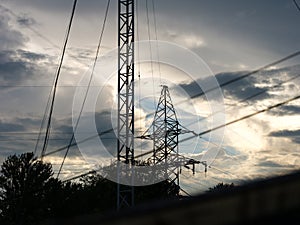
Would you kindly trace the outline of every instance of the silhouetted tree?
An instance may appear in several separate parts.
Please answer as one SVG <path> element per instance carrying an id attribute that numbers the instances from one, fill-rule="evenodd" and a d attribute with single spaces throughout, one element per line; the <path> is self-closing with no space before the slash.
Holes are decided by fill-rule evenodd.
<path id="1" fill-rule="evenodd" d="M 94 174 L 89 176 L 88 176 L 81 179 L 81 183 L 82 181 L 84 185 L 85 194 L 85 198 L 89 200 L 89 205 L 92 207 L 91 212 L 102 212 L 110 210 L 114 210 L 116 208 L 116 204 L 117 198 L 116 199 L 117 191 L 117 184 L 109 180 L 98 174 Z"/>
<path id="2" fill-rule="evenodd" d="M 210 189 L 206 192 L 223 192 L 231 190 L 235 187 L 233 183 L 229 184 L 225 184 L 222 182 L 211 188 L 208 188 Z"/>
<path id="3" fill-rule="evenodd" d="M 60 217 L 68 217 L 78 215 L 93 213 L 102 213 L 116 209 L 117 184 L 109 180 L 98 174 L 94 174 L 84 177 L 78 182 L 63 182 L 53 178 L 53 173 L 51 164 L 42 162 L 34 157 L 33 153 L 25 153 L 20 155 L 13 155 L 8 157 L 1 166 L 0 175 L 0 224 L 11 225 L 35 225 L 42 219 L 48 219 Z M 173 183 L 168 181 L 164 181 L 159 183 L 148 186 L 135 187 L 135 200 L 136 204 L 159 199 L 169 199 L 178 197 L 179 191 L 179 187 Z"/>
<path id="4" fill-rule="evenodd" d="M 52 178 L 53 173 L 51 164 L 45 163 L 35 158 L 33 153 L 25 153 L 20 155 L 13 155 L 8 157 L 1 166 L 0 175 L 0 215 L 2 224 L 19 224 L 17 225 L 35 224 L 42 218 L 49 215 L 51 211 L 51 203 L 49 200 L 50 193 L 60 188 L 61 184 L 58 180 Z"/>

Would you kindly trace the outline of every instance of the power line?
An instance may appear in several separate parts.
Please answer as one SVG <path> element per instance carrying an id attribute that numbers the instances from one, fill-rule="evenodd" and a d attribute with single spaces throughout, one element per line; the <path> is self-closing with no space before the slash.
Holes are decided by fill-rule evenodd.
<path id="1" fill-rule="evenodd" d="M 151 41 L 151 33 L 150 24 L 149 13 L 148 0 L 146 0 L 146 14 L 147 20 L 148 36 L 149 49 L 150 57 L 151 70 L 152 82 L 153 94 L 155 94 L 155 89 L 154 78 L 153 61 L 153 57 Z M 154 97 L 154 109 L 156 106 L 156 101 Z"/>
<path id="2" fill-rule="evenodd" d="M 204 184 L 199 182 L 194 182 L 195 186 L 193 186 L 190 185 L 186 183 L 181 182 L 183 183 L 180 185 L 185 186 L 187 187 L 195 190 L 200 191 L 200 189 L 196 187 L 196 185 L 199 185 L 200 185 L 206 188 L 209 188 L 210 186 Z M 180 174 L 182 175 L 186 177 L 185 179 L 186 179 L 190 178 L 186 176 L 182 174 Z"/>
<path id="3" fill-rule="evenodd" d="M 257 115 L 257 114 L 265 112 L 277 107 L 281 106 L 289 102 L 300 98 L 300 96 L 297 96 L 293 98 L 281 103 L 268 107 L 267 109 L 261 110 L 252 114 L 248 115 L 236 120 L 230 122 L 218 127 L 208 130 L 194 136 L 179 141 L 179 143 L 181 143 L 194 138 L 198 136 L 200 136 L 206 133 L 208 133 L 214 130 L 219 129 L 221 128 L 240 121 L 251 117 Z M 113 130 L 112 128 L 111 130 L 105 131 L 96 135 L 83 140 L 79 142 L 78 143 L 78 144 L 89 140 L 102 135 L 108 132 L 114 131 Z M 135 156 L 135 158 L 139 158 L 147 155 L 152 153 L 153 152 L 152 150 L 147 152 L 146 152 L 139 155 Z M 48 155 L 56 153 L 61 151 L 65 149 L 67 147 L 63 147 L 47 154 Z M 71 145 L 73 146 L 77 144 L 75 143 Z"/>
<path id="4" fill-rule="evenodd" d="M 205 92 L 207 93 L 213 91 L 219 88 L 220 87 L 223 87 L 233 83 L 237 81 L 241 80 L 257 73 L 264 70 L 274 66 L 288 60 L 297 56 L 300 55 L 300 51 L 295 52 L 283 58 L 271 63 L 257 69 L 253 71 L 247 73 L 243 75 L 233 79 L 219 85 L 221 86 L 217 87 L 215 87 L 210 89 Z M 199 97 L 205 94 L 206 93 L 202 92 L 201 93 L 191 96 L 192 99 L 195 98 Z M 179 104 L 180 104 L 186 101 L 187 100 L 183 100 L 183 101 L 176 103 Z"/>
<path id="5" fill-rule="evenodd" d="M 37 138 L 19 138 L 9 137 L 5 137 L 8 139 L 0 139 L 0 143 L 2 140 L 2 142 L 17 141 L 35 141 L 39 139 Z M 47 140 L 58 141 L 63 141 L 70 140 L 70 138 L 50 138 Z M 101 136 L 101 140 L 115 140 L 117 139 L 116 137 L 106 138 L 102 138 Z"/>
<path id="6" fill-rule="evenodd" d="M 202 136 L 203 135 L 219 129 L 227 126 L 241 121 L 249 118 L 254 116 L 268 111 L 274 108 L 276 108 L 286 104 L 292 101 L 296 100 L 300 98 L 300 95 L 297 96 L 292 98 L 285 101 L 268 107 L 262 110 L 260 110 L 256 112 L 250 114 L 235 120 L 231 121 L 227 123 L 210 129 L 199 133 L 198 136 Z M 195 137 L 194 135 L 194 137 L 190 137 L 182 140 L 180 141 L 183 142 L 189 140 Z"/>
<path id="7" fill-rule="evenodd" d="M 77 0 L 74 0 L 73 5 L 71 16 L 67 30 L 62 52 L 61 58 L 59 64 L 56 75 L 53 90 L 53 94 L 51 102 L 49 115 L 47 124 L 46 133 L 43 145 L 41 156 L 43 159 L 43 156 L 46 151 L 47 146 L 48 142 L 48 139 L 50 135 L 51 124 L 53 111 L 54 107 L 54 103 L 56 94 L 57 86 L 60 73 L 63 62 L 66 49 L 70 33 L 73 20 L 77 3 Z"/>
<path id="8" fill-rule="evenodd" d="M 4 133 L 5 134 L 10 134 L 19 135 L 17 134 L 24 135 L 35 135 L 39 133 L 40 132 L 21 132 L 5 131 L 0 131 L 0 134 Z M 67 134 L 71 134 L 74 132 L 66 132 L 58 131 L 56 132 L 50 132 L 53 134 L 58 134 L 62 135 Z M 91 132 L 80 132 L 83 133 L 93 133 Z"/>
<path id="9" fill-rule="evenodd" d="M 298 10 L 299 12 L 300 10 L 300 5 L 296 2 L 298 1 L 294 0 L 293 1 L 295 5 Z"/>
<path id="10" fill-rule="evenodd" d="M 202 91 L 199 93 L 192 96 L 188 99 L 180 101 L 174 104 L 175 105 L 183 104 L 191 99 L 199 97 L 209 92 L 213 91 L 219 88 L 226 86 L 235 82 L 241 80 L 258 73 L 269 68 L 286 61 L 300 55 L 300 51 L 297 51 L 293 53 L 280 59 L 268 64 L 250 72 L 246 73 L 245 74 L 241 76 L 228 81 L 222 84 L 221 83 L 219 87 L 212 88 L 207 90 L 206 93 L 205 93 Z M 155 112 L 154 112 L 146 114 L 148 115 L 145 116 L 148 117 L 155 114 Z"/>
<path id="11" fill-rule="evenodd" d="M 138 76 L 138 108 L 141 109 L 141 66 L 139 60 L 140 62 L 140 42 L 139 25 L 139 8 L 138 1 L 135 2 L 136 6 L 136 10 L 135 14 L 137 19 L 136 20 L 136 24 L 137 30 L 136 28 L 137 44 L 136 42 L 137 48 L 137 56 L 138 68 L 137 66 L 138 72 L 137 70 Z M 142 128 L 142 121 L 143 120 L 139 119 L 139 130 L 143 129 Z M 143 111 L 139 110 L 139 118 L 142 118 L 141 114 L 142 112 Z M 142 152 L 142 144 L 140 147 L 140 152 Z"/>
<path id="12" fill-rule="evenodd" d="M 87 90 L 86 90 L 79 114 L 74 128 L 72 136 L 69 143 L 62 162 L 58 172 L 57 175 L 58 178 L 63 167 L 64 163 L 69 151 L 74 139 L 80 119 L 82 115 L 83 110 L 86 102 L 89 91 L 90 86 L 94 75 L 94 72 L 98 58 L 99 53 L 102 42 L 104 32 L 108 14 L 110 4 L 110 0 L 108 0 L 107 3 L 104 19 L 101 30 L 100 34 L 99 41 L 97 48 L 95 57 L 92 70 L 88 84 Z"/>
<path id="13" fill-rule="evenodd" d="M 139 12 L 138 7 L 139 9 L 138 1 L 136 1 L 136 18 L 137 18 L 136 22 L 137 32 L 136 30 L 137 42 L 137 58 L 139 63 L 138 64 L 138 77 L 140 80 L 140 76 L 141 68 L 139 60 L 140 60 L 140 45 L 139 41 L 140 43 L 139 27 Z"/>
<path id="14" fill-rule="evenodd" d="M 39 139 L 37 138 L 16 138 L 18 139 L 14 138 L 10 138 L 12 139 L 7 139 L 3 140 L 5 139 L 0 140 L 0 142 L 3 141 L 1 142 L 16 141 L 35 141 Z M 70 139 L 64 138 L 49 138 L 49 140 L 62 141 L 68 140 Z"/>
<path id="15" fill-rule="evenodd" d="M 193 136 L 180 140 L 179 143 L 181 143 L 203 135 L 219 129 L 227 126 L 241 121 L 252 117 L 259 114 L 266 112 L 274 108 L 276 108 L 286 104 L 290 102 L 295 100 L 300 99 L 300 95 L 297 96 L 292 98 L 274 105 L 270 106 L 266 108 L 242 117 L 238 119 L 234 120 L 224 124 L 207 130 L 199 133 Z M 145 156 L 150 154 L 153 152 L 152 150 L 136 156 L 134 157 L 137 158 Z"/>
<path id="16" fill-rule="evenodd" d="M 300 77 L 300 74 L 298 74 L 275 85 L 262 90 L 246 98 L 239 101 L 234 105 L 230 105 L 230 107 L 233 107 L 238 105 L 238 104 L 246 102 L 265 93 L 271 89 L 274 89 L 280 87 L 285 84 L 294 80 Z M 214 113 L 207 116 L 207 117 L 199 119 L 198 122 L 205 120 L 208 118 L 212 117 L 212 116 L 222 112 L 224 111 L 218 111 Z M 190 123 L 187 126 L 196 122 L 194 121 Z"/>
<path id="17" fill-rule="evenodd" d="M 160 60 L 159 52 L 158 41 L 157 26 L 156 16 L 156 12 L 155 7 L 154 0 L 152 0 L 152 9 L 153 11 L 154 25 L 155 36 L 156 46 L 157 59 L 158 65 L 159 75 L 160 79 L 160 83 L 162 83 L 161 73 Z"/>
<path id="18" fill-rule="evenodd" d="M 268 64 L 257 69 L 247 73 L 243 75 L 236 78 L 230 80 L 222 84 L 218 87 L 212 88 L 207 90 L 206 93 L 213 91 L 219 88 L 220 87 L 223 87 L 233 83 L 237 81 L 241 80 L 258 73 L 269 68 L 286 61 L 300 55 L 300 51 L 297 51 L 287 56 Z M 191 99 L 199 97 L 205 94 L 202 90 L 201 92 L 192 96 L 188 99 L 180 101 L 174 104 L 174 105 L 178 105 L 186 102 L 190 100 L 191 97 Z M 155 112 L 151 112 L 153 113 L 149 113 L 145 116 L 148 117 L 155 114 Z M 291 80 L 295 79 L 296 78 L 291 78 Z M 286 82 L 288 82 L 287 80 Z"/>
<path id="19" fill-rule="evenodd" d="M 273 86 L 268 88 L 269 89 L 274 89 L 279 87 L 286 83 L 287 83 L 300 77 L 300 74 L 297 75 L 292 77 L 277 84 Z M 269 90 L 265 89 L 263 90 L 262 90 L 253 95 L 248 97 L 244 99 L 239 101 L 238 103 L 242 103 L 247 101 L 258 96 L 267 92 Z"/>
<path id="20" fill-rule="evenodd" d="M 58 49 L 60 48 L 60 47 L 52 42 L 52 41 L 42 34 L 27 24 L 25 24 L 26 27 L 38 36 L 50 44 L 54 47 Z M 4 10 L 10 14 L 18 20 L 20 17 L 10 9 L 2 5 L 0 5 L 0 8 L 4 9 Z"/>
<path id="21" fill-rule="evenodd" d="M 53 85 L 0 85 L 0 87 L 4 88 L 7 87 L 14 87 L 31 88 L 38 88 L 53 87 Z M 74 88 L 83 87 L 87 87 L 87 85 L 57 85 L 57 88 Z M 104 87 L 104 85 L 92 85 L 92 87 Z"/>
<path id="22" fill-rule="evenodd" d="M 209 166 L 207 167 L 218 171 L 224 174 L 231 176 L 236 176 L 234 177 L 239 178 L 237 176 L 227 171 L 219 169 L 214 166 Z"/>
<path id="23" fill-rule="evenodd" d="M 34 152 L 34 155 L 38 154 L 37 153 L 39 143 L 42 133 L 45 122 L 46 121 L 47 113 L 49 109 L 51 98 L 52 89 L 49 94 L 47 102 L 44 113 L 42 121 L 40 127 L 38 137 L 36 141 Z"/>
<path id="24" fill-rule="evenodd" d="M 37 30 L 35 29 L 31 26 L 27 24 L 21 24 L 24 26 L 35 34 L 42 39 L 52 46 L 57 49 L 60 49 L 60 47 L 54 43 L 44 35 Z M 0 8 L 4 9 L 7 12 L 18 20 L 20 19 L 20 17 L 10 9 L 2 5 L 0 5 Z M 78 57 L 74 56 L 76 55 L 71 55 L 70 52 L 68 55 L 72 58 L 83 65 L 88 66 L 88 65 L 78 60 Z"/>
<path id="25" fill-rule="evenodd" d="M 85 173 L 78 175 L 75 176 L 67 179 L 62 182 L 67 182 L 81 178 L 91 174 L 94 174 L 100 171 L 101 170 L 103 169 L 101 167 L 100 169 L 92 170 L 89 171 Z M 219 169 L 213 166 L 210 166 L 208 167 L 216 170 L 227 175 L 233 176 L 237 177 L 237 176 L 230 173 L 230 172 Z M 213 177 L 210 177 L 218 181 L 220 181 Z M 200 184 L 199 182 L 198 184 Z M 203 185 L 202 183 L 201 185 Z"/>
<path id="26" fill-rule="evenodd" d="M 190 197 L 192 197 L 192 195 L 191 195 L 186 191 L 180 187 L 179 187 L 181 191 Z"/>
<path id="27" fill-rule="evenodd" d="M 298 51 L 296 52 L 291 54 L 287 56 L 276 61 L 261 67 L 242 76 L 244 78 L 240 78 L 239 76 L 238 81 L 239 80 L 243 79 L 249 76 L 259 72 L 268 68 L 276 65 L 287 60 L 295 57 L 299 55 L 300 55 L 300 51 Z M 79 142 L 79 143 L 83 143 L 90 140 L 94 138 L 110 132 L 113 132 L 114 130 L 115 129 L 111 128 L 100 133 L 87 138 Z M 69 146 L 65 146 L 47 154 L 44 156 L 54 154 L 67 148 Z M 238 80 L 235 79 L 234 79 L 222 84 L 222 87 L 228 84 L 228 83 L 232 83 Z M 198 94 L 193 96 L 192 98 L 195 98 L 205 94 L 202 92 Z M 155 114 L 153 113 L 149 113 L 145 116 L 148 117 Z M 177 103 L 177 104 L 181 104 L 188 100 L 184 100 L 182 101 Z M 142 153 L 141 156 L 150 154 L 148 153 Z M 77 143 L 73 144 L 70 146 L 75 146 L 76 144 Z M 211 90 L 208 91 L 212 91 L 212 88 Z"/>
<path id="28" fill-rule="evenodd" d="M 268 88 L 268 89 L 272 88 L 276 88 L 299 77 L 300 75 L 300 74 L 299 74 L 295 76 L 282 82 L 277 84 L 273 86 Z M 264 93 L 267 92 L 267 89 L 266 89 L 244 99 L 238 102 L 241 103 L 247 101 Z M 5 132 L 1 131 L 0 133 L 6 133 L 13 134 L 11 133 L 22 134 L 37 134 L 33 132 L 32 133 L 20 132 Z M 88 140 L 89 140 L 95 137 L 100 136 L 107 133 L 108 132 L 102 132 L 98 134 L 100 135 L 96 135 L 91 138 L 88 138 Z M 55 152 L 51 152 L 48 154 L 53 154 L 57 152 L 58 151 L 53 151 Z M 66 145 L 66 147 L 61 149 L 62 150 L 66 149 L 67 147 Z M 110 133 L 113 130 L 109 130 Z M 65 133 L 59 133 L 62 134 L 67 134 Z M 77 144 L 72 145 L 73 146 Z"/>
<path id="29" fill-rule="evenodd" d="M 70 146 L 71 147 L 72 147 L 85 142 L 91 140 L 95 138 L 103 135 L 114 131 L 114 129 L 109 129 L 105 131 L 104 131 L 92 136 L 86 138 L 82 140 L 77 142 L 78 143 L 72 143 Z M 56 153 L 64 150 L 68 148 L 69 146 L 69 145 L 62 147 L 55 150 L 51 152 L 47 153 L 44 154 L 44 158 L 46 156 L 52 155 Z"/>
<path id="30" fill-rule="evenodd" d="M 190 140 L 194 138 L 205 134 L 221 128 L 227 126 L 245 119 L 247 119 L 256 115 L 270 110 L 274 108 L 279 107 L 290 102 L 300 98 L 300 95 L 297 96 L 292 98 L 285 101 L 269 107 L 265 109 L 261 110 L 236 120 L 234 120 L 225 124 L 219 126 L 205 131 L 193 136 L 180 140 L 179 143 L 184 142 Z M 85 142 L 94 138 L 113 131 L 113 129 L 108 129 L 110 130 L 105 131 L 93 136 L 87 138 L 77 143 L 79 144 Z M 152 150 L 143 153 L 139 155 L 135 156 L 135 158 L 139 158 L 150 154 L 154 151 Z M 67 146 L 61 148 L 47 154 L 44 156 L 54 154 L 63 150 L 67 148 Z M 72 146 L 76 145 L 76 143 L 73 143 Z"/>

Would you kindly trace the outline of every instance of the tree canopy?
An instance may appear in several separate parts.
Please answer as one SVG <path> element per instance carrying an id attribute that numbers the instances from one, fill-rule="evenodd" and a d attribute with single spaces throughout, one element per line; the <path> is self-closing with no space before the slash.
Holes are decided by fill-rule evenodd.
<path id="1" fill-rule="evenodd" d="M 77 182 L 64 182 L 53 177 L 53 172 L 52 165 L 41 161 L 34 157 L 34 153 L 25 153 L 20 155 L 13 155 L 8 157 L 1 166 L 0 175 L 0 224 L 11 225 L 34 225 L 47 218 L 67 217 L 84 214 L 93 213 L 104 213 L 108 211 L 116 210 L 116 199 L 117 187 L 116 183 L 104 178 L 98 174 L 92 174 L 83 178 Z M 168 181 L 164 181 L 153 185 L 135 188 L 135 200 L 136 204 L 158 199 L 165 199 L 176 198 L 179 193 L 179 187 L 173 183 Z"/>
<path id="2" fill-rule="evenodd" d="M 52 177 L 53 173 L 51 164 L 44 163 L 34 157 L 33 153 L 25 153 L 20 155 L 13 155 L 8 157 L 1 166 L 0 175 L 0 194 L 1 198 L 0 213 L 2 221 L 6 224 L 34 224 L 38 219 L 47 215 L 51 204 L 48 200 L 49 195 L 56 187 L 61 185 L 60 182 Z"/>
<path id="3" fill-rule="evenodd" d="M 225 182 L 225 184 L 222 182 L 211 188 L 209 188 L 208 192 L 223 192 L 231 190 L 235 187 L 233 183 L 230 184 L 226 184 Z"/>

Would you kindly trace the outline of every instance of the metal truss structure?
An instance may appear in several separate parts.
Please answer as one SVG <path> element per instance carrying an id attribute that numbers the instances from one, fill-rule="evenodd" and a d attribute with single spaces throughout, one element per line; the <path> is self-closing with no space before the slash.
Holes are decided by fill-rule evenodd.
<path id="1" fill-rule="evenodd" d="M 202 164 L 206 167 L 206 163 L 191 159 L 185 157 L 179 154 L 178 149 L 179 139 L 179 135 L 189 133 L 193 132 L 182 127 L 179 122 L 176 115 L 175 109 L 173 105 L 169 90 L 167 86 L 163 85 L 161 93 L 156 110 L 154 118 L 152 124 L 144 134 L 138 138 L 152 140 L 153 142 L 153 155 L 146 161 L 150 165 L 158 165 L 165 171 L 155 171 L 158 173 L 157 176 L 161 176 L 161 173 L 164 173 L 164 178 L 169 180 L 179 186 L 179 173 L 181 167 L 185 167 L 189 169 L 189 165 L 193 165 L 192 166 L 193 173 L 195 170 L 195 164 Z"/>
<path id="2" fill-rule="evenodd" d="M 160 177 L 162 172 L 165 180 L 169 180 L 179 186 L 179 168 L 181 163 L 179 162 L 178 145 L 178 137 L 181 132 L 174 107 L 172 101 L 169 90 L 167 86 L 163 85 L 162 88 L 160 97 L 157 106 L 152 124 L 149 128 L 141 138 L 144 139 L 153 140 L 153 153 L 151 157 L 147 160 L 150 165 L 159 165 L 164 171 L 156 171 Z"/>
<path id="3" fill-rule="evenodd" d="M 170 179 L 178 185 L 179 185 L 179 172 L 178 168 L 172 171 L 172 177 L 169 176 L 170 162 L 176 162 L 178 157 L 178 143 L 179 125 L 173 104 L 172 103 L 171 97 L 167 86 L 162 86 L 162 90 L 157 106 L 154 118 L 152 125 L 153 132 L 151 136 L 153 141 L 154 148 L 153 151 L 153 156 L 149 159 L 152 161 L 151 164 L 164 164 L 164 171 L 163 171 L 165 179 Z"/>
<path id="4" fill-rule="evenodd" d="M 134 165 L 134 0 L 118 0 L 118 51 L 118 106 L 118 127 L 117 159 L 120 164 L 126 164 L 129 168 Z M 117 206 L 118 210 L 124 207 L 130 207 L 134 205 L 134 186 L 125 186 L 118 183 Z M 118 176 L 128 176 L 128 180 L 133 175 L 128 174 L 129 169 L 126 170 L 124 175 L 124 170 L 120 169 L 118 171 Z M 122 169 L 122 166 L 118 167 Z"/>

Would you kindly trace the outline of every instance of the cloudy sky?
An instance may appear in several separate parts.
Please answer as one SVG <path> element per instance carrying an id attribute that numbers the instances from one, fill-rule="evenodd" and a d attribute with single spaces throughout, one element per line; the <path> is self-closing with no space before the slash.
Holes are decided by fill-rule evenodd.
<path id="1" fill-rule="evenodd" d="M 147 19 L 146 0 L 137 0 L 137 36 L 140 41 L 148 40 L 148 30 L 152 40 L 156 40 L 154 17 L 156 21 L 157 40 L 172 43 L 194 53 L 200 58 L 207 69 L 193 75 L 193 79 L 178 68 L 169 65 L 153 63 L 141 63 L 137 69 L 142 76 L 136 87 L 136 117 L 140 118 L 136 123 L 136 131 L 142 133 L 151 123 L 151 113 L 159 96 L 161 83 L 168 83 L 174 104 L 202 92 L 198 83 L 205 83 L 205 75 L 212 74 L 221 85 L 226 82 L 255 70 L 300 50 L 300 14 L 292 0 L 264 1 L 259 0 L 247 1 L 235 0 L 219 1 L 215 0 L 205 1 L 154 0 L 155 16 L 153 12 L 152 1 L 148 0 L 149 27 Z M 0 162 L 10 154 L 34 151 L 47 102 L 57 67 L 73 1 L 69 0 L 0 0 L 0 79 L 1 83 L 0 96 L 1 107 L 0 128 Z M 224 130 L 224 137 L 212 138 L 209 146 L 207 142 L 211 134 L 182 143 L 179 151 L 199 158 L 209 149 L 222 145 L 205 178 L 202 167 L 194 176 L 188 171 L 183 171 L 181 178 L 182 187 L 189 192 L 194 193 L 204 190 L 220 182 L 233 182 L 237 184 L 243 182 L 300 169 L 300 126 L 299 122 L 300 100 L 295 100 L 283 106 L 228 126 Z M 72 109 L 74 114 L 74 101 L 80 105 L 76 95 L 84 92 L 95 53 L 107 1 L 101 0 L 79 0 L 77 7 L 66 54 L 59 82 L 53 117 L 52 130 L 47 151 L 51 152 L 67 144 L 72 133 Z M 226 86 L 222 87 L 223 101 L 226 111 L 226 123 L 297 96 L 300 88 L 300 55 L 290 59 Z M 110 122 L 114 115 L 110 113 L 115 104 L 115 92 L 116 76 L 101 77 L 102 67 L 116 66 L 107 70 L 115 71 L 117 66 L 111 58 L 117 45 L 117 0 L 112 0 L 100 53 L 102 61 L 97 64 L 99 81 L 92 83 L 92 92 L 98 94 L 92 116 L 96 122 L 96 131 L 101 132 L 113 127 L 114 122 Z M 211 127 L 211 104 L 218 104 L 205 98 L 201 97 L 191 99 L 182 104 L 175 104 L 179 119 L 182 124 L 198 133 Z M 83 153 L 73 147 L 62 175 L 67 177 L 94 167 L 84 160 Z M 115 137 L 113 133 L 102 136 L 103 142 L 108 149 L 115 149 Z M 57 167 L 64 152 L 45 157 Z M 144 151 L 150 144 L 137 142 L 137 151 Z M 154 61 L 161 53 L 154 43 L 152 50 Z M 81 123 L 84 130 L 88 126 L 84 119 L 90 116 L 87 111 Z M 142 54 L 150 51 L 145 43 L 141 48 Z M 42 150 L 40 141 L 36 152 Z M 152 73 L 156 74 L 156 79 L 152 77 Z"/>

